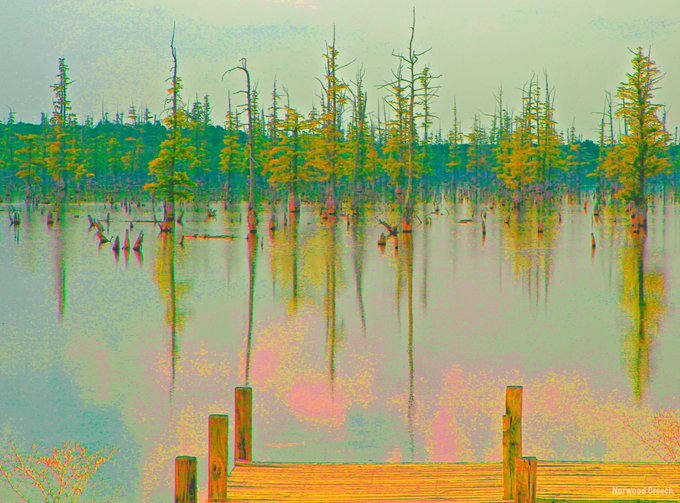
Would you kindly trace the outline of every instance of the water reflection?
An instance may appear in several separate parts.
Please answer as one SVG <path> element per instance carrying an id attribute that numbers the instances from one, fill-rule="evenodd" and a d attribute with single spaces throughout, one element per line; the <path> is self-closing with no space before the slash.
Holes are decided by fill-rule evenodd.
<path id="1" fill-rule="evenodd" d="M 296 313 L 298 308 L 298 297 L 299 293 L 298 278 L 298 249 L 299 243 L 298 238 L 299 232 L 298 228 L 299 224 L 299 212 L 289 212 L 288 233 L 289 247 L 291 251 L 291 263 L 290 267 L 291 289 L 291 299 L 290 306 L 292 315 Z"/>
<path id="2" fill-rule="evenodd" d="M 234 211 L 207 222 L 185 218 L 186 233 L 234 234 L 233 240 L 189 240 L 180 248 L 173 233 L 149 234 L 145 247 L 148 265 L 136 253 L 129 268 L 117 266 L 107 244 L 97 253 L 95 235 L 78 219 L 59 220 L 49 230 L 37 212 L 21 221 L 19 244 L 7 226 L 0 227 L 0 255 L 9 265 L 0 294 L 6 310 L 0 347 L 0 376 L 23 369 L 54 368 L 75 384 L 77 393 L 62 414 L 66 423 L 87 415 L 94 406 L 102 417 L 123 418 L 125 441 L 136 447 L 129 469 L 146 480 L 127 500 L 157 501 L 170 498 L 173 457 L 179 453 L 202 456 L 207 450 L 203 424 L 208 414 L 232 410 L 224 390 L 247 382 L 255 392 L 254 426 L 259 436 L 258 459 L 280 461 L 499 461 L 499 421 L 504 385 L 525 384 L 527 449 L 544 459 L 648 460 L 620 418 L 646 421 L 662 407 L 680 408 L 676 368 L 680 352 L 675 333 L 662 328 L 680 325 L 672 284 L 680 280 L 674 257 L 680 256 L 677 205 L 654 209 L 647 237 L 631 235 L 623 217 L 614 206 L 602 207 L 598 221 L 579 204 L 508 211 L 482 200 L 471 223 L 458 222 L 471 216 L 472 208 L 464 201 L 415 228 L 413 234 L 389 239 L 384 254 L 375 244 L 383 229 L 374 216 L 396 223 L 395 211 L 367 208 L 349 221 L 322 221 L 312 207 L 305 207 L 269 236 L 247 238 Z M 55 309 L 67 322 L 32 325 L 31 310 Z M 20 424 L 33 410 L 24 404 L 8 410 L 0 423 Z M 111 231 L 120 233 L 123 216 L 112 211 Z M 28 440 L 40 435 L 42 424 L 18 433 Z M 482 245 L 480 214 L 486 210 L 486 242 Z M 46 352 L 42 344 L 46 334 L 59 333 Z M 63 339 L 69 341 L 68 359 L 57 350 Z M 597 252 L 591 257 L 590 232 L 597 238 Z M 72 436 L 100 435 L 81 428 Z M 91 289 L 93 276 L 103 287 Z M 144 383 L 129 394 L 133 382 Z"/>
<path id="3" fill-rule="evenodd" d="M 366 230 L 362 220 L 351 216 L 351 230 L 352 242 L 351 246 L 352 250 L 352 256 L 356 293 L 362 333 L 365 337 L 366 333 L 366 316 L 363 293 L 363 278 Z"/>
<path id="4" fill-rule="evenodd" d="M 425 225 L 422 226 L 422 276 L 421 297 L 421 301 L 424 311 L 427 307 L 428 289 L 428 263 L 430 256 L 429 244 L 430 242 L 430 230 L 431 220 L 433 217 L 431 213 L 429 214 L 425 213 L 423 219 Z M 423 208 L 427 208 L 425 204 Z"/>
<path id="5" fill-rule="evenodd" d="M 337 261 L 338 257 L 338 253 L 336 241 L 337 225 L 337 217 L 330 216 L 322 231 L 324 235 L 325 269 L 326 288 L 325 295 L 326 341 L 328 349 L 328 363 L 329 381 L 332 395 L 334 390 L 336 371 L 337 318 L 336 315 L 336 297 L 338 266 Z"/>
<path id="6" fill-rule="evenodd" d="M 300 228 L 300 213 L 290 213 L 286 217 L 283 230 L 279 230 L 274 233 L 270 232 L 270 264 L 272 275 L 280 285 L 280 295 L 283 295 L 289 315 L 293 316 L 298 312 L 300 295 L 300 282 L 299 265 L 300 245 L 299 240 Z"/>
<path id="7" fill-rule="evenodd" d="M 246 386 L 250 386 L 250 374 L 251 354 L 252 340 L 253 322 L 254 302 L 255 276 L 258 242 L 258 238 L 256 233 L 249 233 L 246 239 L 248 258 L 248 314 L 247 327 L 246 346 L 245 377 L 244 382 Z"/>
<path id="8" fill-rule="evenodd" d="M 650 373 L 650 348 L 654 339 L 658 334 L 666 311 L 665 302 L 665 277 L 663 271 L 657 268 L 650 270 L 646 270 L 646 254 L 645 249 L 646 233 L 642 230 L 640 234 L 631 234 L 622 254 L 622 271 L 621 302 L 624 312 L 630 317 L 632 324 L 624 340 L 624 356 L 627 362 L 634 396 L 638 402 L 644 399 L 649 389 Z"/>
<path id="9" fill-rule="evenodd" d="M 505 218 L 501 227 L 503 246 L 511 263 L 514 278 L 519 281 L 527 292 L 530 298 L 535 298 L 537 305 L 542 294 L 545 305 L 547 304 L 549 284 L 552 272 L 555 243 L 560 231 L 560 217 L 554 205 L 538 204 L 526 209 L 522 208 L 506 214 Z"/>
<path id="10" fill-rule="evenodd" d="M 53 249 L 54 259 L 55 295 L 57 299 L 57 309 L 58 319 L 61 323 L 63 319 L 66 306 L 66 271 L 65 260 L 64 237 L 68 231 L 66 210 L 62 210 L 56 220 L 56 224 L 48 223 L 48 227 L 53 231 L 54 239 Z"/>
<path id="11" fill-rule="evenodd" d="M 402 239 L 403 243 L 403 252 L 406 269 L 408 306 L 408 347 L 409 391 L 408 398 L 407 419 L 409 438 L 410 461 L 413 462 L 415 458 L 414 419 L 415 400 L 414 397 L 414 359 L 413 318 L 413 243 L 411 234 L 404 234 Z"/>
<path id="12" fill-rule="evenodd" d="M 175 391 L 177 362 L 179 355 L 179 336 L 183 331 L 186 319 L 185 312 L 177 306 L 188 293 L 189 285 L 186 281 L 178 282 L 176 278 L 176 266 L 175 261 L 176 249 L 174 232 L 163 232 L 158 239 L 158 249 L 155 262 L 154 277 L 161 297 L 165 305 L 165 322 L 170 332 L 171 387 L 170 392 L 171 397 Z M 141 253 L 138 258 L 141 262 Z"/>

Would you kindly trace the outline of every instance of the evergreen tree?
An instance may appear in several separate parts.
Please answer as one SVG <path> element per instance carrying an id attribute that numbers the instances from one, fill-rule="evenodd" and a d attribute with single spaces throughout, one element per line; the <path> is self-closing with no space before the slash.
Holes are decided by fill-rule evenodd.
<path id="1" fill-rule="evenodd" d="M 53 112 L 50 121 L 50 139 L 46 146 L 46 157 L 45 162 L 48 172 L 57 184 L 58 196 L 58 207 L 63 208 L 66 201 L 69 178 L 73 176 L 76 181 L 85 174 L 84 166 L 79 162 L 79 152 L 75 133 L 76 125 L 76 118 L 72 111 L 71 102 L 68 96 L 68 90 L 72 82 L 68 74 L 69 69 L 64 58 L 59 58 L 57 80 L 55 84 L 51 87 L 54 93 Z"/>
<path id="2" fill-rule="evenodd" d="M 219 161 L 220 170 L 226 175 L 225 190 L 225 199 L 229 199 L 229 193 L 230 181 L 232 173 L 243 173 L 246 166 L 245 157 L 245 153 L 239 141 L 238 114 L 232 110 L 231 101 L 231 94 L 228 94 L 228 107 L 225 124 L 226 129 L 223 140 L 223 146 L 220 152 Z"/>
<path id="3" fill-rule="evenodd" d="M 149 174 L 155 180 L 143 186 L 148 192 L 163 199 L 165 224 L 162 229 L 166 231 L 174 228 L 175 200 L 189 200 L 193 197 L 191 190 L 196 184 L 190 180 L 186 170 L 195 162 L 195 149 L 191 144 L 191 140 L 183 135 L 182 130 L 188 128 L 190 123 L 189 116 L 182 106 L 181 97 L 181 79 L 177 74 L 177 55 L 174 43 L 174 28 L 170 46 L 173 63 L 171 78 L 171 83 L 165 103 L 170 107 L 169 112 L 163 122 L 168 131 L 168 137 L 162 142 L 158 156 L 149 163 Z"/>
<path id="4" fill-rule="evenodd" d="M 40 136 L 36 134 L 20 135 L 16 136 L 23 144 L 22 148 L 18 149 L 16 153 L 18 164 L 18 170 L 15 175 L 25 182 L 25 200 L 28 202 L 35 194 L 35 187 L 41 180 L 40 173 L 44 167 L 43 149 Z"/>
<path id="5" fill-rule="evenodd" d="M 457 170 L 462 162 L 460 152 L 460 146 L 463 140 L 463 136 L 457 114 L 457 105 L 454 98 L 453 111 L 453 120 L 452 127 L 448 135 L 448 161 L 446 165 L 450 176 L 451 189 L 452 189 L 454 200 L 455 201 L 456 182 L 457 176 Z"/>
<path id="6" fill-rule="evenodd" d="M 326 43 L 326 50 L 324 54 L 325 68 L 325 76 L 321 82 L 322 92 L 322 110 L 320 115 L 309 123 L 313 132 L 313 136 L 307 161 L 311 167 L 320 173 L 320 181 L 327 183 L 325 206 L 327 214 L 333 215 L 337 212 L 336 189 L 336 184 L 339 178 L 346 174 L 348 167 L 346 152 L 347 146 L 343 139 L 341 124 L 341 109 L 347 101 L 347 86 L 338 75 L 338 71 L 342 68 L 338 62 L 339 52 L 336 47 L 335 32 L 335 27 L 331 44 Z"/>
<path id="7" fill-rule="evenodd" d="M 670 163 L 666 156 L 667 148 L 670 138 L 662 120 L 659 116 L 662 106 L 654 102 L 654 94 L 662 77 L 660 70 L 649 54 L 643 54 L 643 48 L 639 47 L 633 52 L 632 71 L 623 82 L 619 85 L 617 95 L 623 103 L 615 115 L 624 120 L 628 126 L 628 135 L 622 137 L 620 148 L 614 149 L 609 154 L 606 165 L 606 171 L 609 177 L 617 180 L 621 187 L 619 196 L 634 203 L 637 209 L 640 225 L 646 225 L 646 212 L 647 182 L 649 178 L 668 171 Z"/>
<path id="8" fill-rule="evenodd" d="M 285 119 L 277 123 L 277 131 L 276 138 L 269 153 L 269 158 L 262 173 L 268 177 L 269 184 L 276 188 L 286 187 L 289 193 L 288 208 L 290 212 L 297 212 L 299 208 L 298 190 L 301 184 L 317 180 L 318 176 L 311 168 L 310 164 L 304 163 L 303 146 L 305 139 L 305 132 L 308 126 L 301 115 L 289 106 L 285 106 Z"/>

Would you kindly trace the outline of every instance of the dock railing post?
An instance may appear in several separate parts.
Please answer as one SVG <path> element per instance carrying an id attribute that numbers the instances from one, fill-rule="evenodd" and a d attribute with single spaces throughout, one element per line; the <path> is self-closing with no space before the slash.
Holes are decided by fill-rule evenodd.
<path id="1" fill-rule="evenodd" d="M 513 489 L 510 476 L 510 472 L 508 468 L 508 462 L 509 458 L 508 454 L 509 440 L 510 418 L 508 414 L 503 414 L 502 439 L 502 452 L 503 468 L 502 472 L 503 478 L 503 495 L 504 499 L 510 499 Z"/>
<path id="2" fill-rule="evenodd" d="M 536 503 L 536 481 L 537 461 L 535 457 L 518 457 L 516 460 L 515 484 L 513 492 L 513 499 L 515 503 Z"/>
<path id="3" fill-rule="evenodd" d="M 235 457 L 235 463 L 247 463 L 252 462 L 252 387 L 235 387 L 235 439 L 234 445 Z"/>
<path id="4" fill-rule="evenodd" d="M 512 499 L 516 470 L 516 458 L 521 458 L 522 454 L 522 433 L 521 429 L 522 413 L 522 386 L 506 386 L 506 410 L 503 419 L 503 436 L 502 440 L 503 446 L 503 499 Z"/>
<path id="5" fill-rule="evenodd" d="M 197 503 L 197 461 L 195 457 L 185 456 L 179 456 L 175 458 L 175 503 Z"/>
<path id="6" fill-rule="evenodd" d="M 208 466 L 209 470 L 208 475 L 208 502 L 219 502 L 227 500 L 228 437 L 228 416 L 214 414 L 209 416 L 209 453 Z"/>

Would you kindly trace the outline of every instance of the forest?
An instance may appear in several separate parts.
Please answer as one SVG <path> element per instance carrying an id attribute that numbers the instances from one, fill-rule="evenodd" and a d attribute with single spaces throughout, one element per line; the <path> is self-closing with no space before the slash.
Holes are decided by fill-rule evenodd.
<path id="1" fill-rule="evenodd" d="M 77 87 L 72 85 L 66 58 L 59 58 L 55 81 L 51 88 L 54 110 L 42 113 L 40 124 L 17 123 L 11 109 L 0 127 L 0 180 L 6 201 L 22 196 L 26 201 L 131 200 L 146 194 L 163 201 L 165 220 L 173 220 L 175 201 L 205 204 L 212 200 L 225 200 L 225 205 L 246 199 L 252 209 L 262 202 L 286 201 L 291 212 L 299 208 L 300 200 L 324 202 L 326 214 L 335 214 L 341 204 L 353 212 L 363 203 L 378 200 L 396 201 L 402 209 L 408 227 L 415 201 L 429 201 L 443 193 L 498 194 L 518 207 L 521 201 L 537 197 L 543 201 L 566 191 L 594 190 L 601 205 L 613 197 L 640 206 L 656 187 L 677 183 L 680 167 L 677 127 L 672 135 L 666 126 L 666 107 L 653 101 L 663 75 L 647 49 L 630 50 L 632 70 L 613 92 L 604 92 L 603 109 L 593 114 L 597 141 L 587 139 L 572 126 L 562 127 L 555 121 L 556 93 L 547 73 L 530 75 L 522 85 L 520 103 L 505 101 L 502 87 L 490 98 L 491 114 L 476 114 L 471 128 L 464 128 L 458 117 L 458 103 L 451 103 L 451 116 L 439 120 L 450 125 L 447 131 L 435 130 L 432 108 L 444 77 L 420 62 L 427 50 L 415 49 L 415 17 L 405 51 L 393 53 L 394 69 L 378 89 L 367 89 L 363 82 L 366 70 L 354 61 L 341 57 L 334 34 L 323 50 L 323 75 L 316 77 L 319 84 L 318 105 L 307 111 L 293 109 L 287 88 L 275 80 L 266 92 L 255 87 L 245 58 L 222 74 L 243 73 L 244 88 L 230 91 L 227 104 L 214 105 L 208 96 L 184 97 L 174 38 L 170 45 L 171 65 L 165 109 L 159 113 L 131 104 L 126 112 L 102 112 L 97 123 L 92 115 L 80 119 L 72 112 L 72 99 L 77 99 Z M 368 102 L 377 98 L 381 102 L 376 113 L 368 113 Z M 212 122 L 217 109 L 225 111 L 222 125 Z"/>

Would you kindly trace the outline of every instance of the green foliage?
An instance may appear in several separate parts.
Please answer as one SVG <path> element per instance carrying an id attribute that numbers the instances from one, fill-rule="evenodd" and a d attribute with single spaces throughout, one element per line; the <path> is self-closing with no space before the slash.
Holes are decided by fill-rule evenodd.
<path id="1" fill-rule="evenodd" d="M 455 102 L 450 130 L 445 140 L 433 132 L 432 100 L 437 97 L 436 77 L 426 65 L 421 69 L 411 44 L 406 55 L 395 54 L 398 64 L 390 80 L 382 86 L 385 108 L 382 122 L 369 112 L 361 67 L 351 85 L 342 80 L 335 41 L 325 47 L 319 107 L 306 114 L 292 108 L 288 96 L 284 107 L 276 83 L 271 94 L 271 105 L 266 112 L 255 89 L 251 89 L 249 113 L 252 117 L 254 186 L 259 191 L 271 188 L 318 194 L 325 189 L 353 194 L 360 185 L 382 190 L 382 184 L 405 188 L 416 178 L 427 184 L 494 186 L 523 195 L 535 188 L 548 188 L 560 183 L 581 187 L 596 182 L 603 192 L 607 178 L 624 198 L 641 201 L 647 189 L 645 184 L 671 171 L 676 177 L 680 169 L 676 147 L 669 151 L 662 106 L 653 99 L 661 75 L 655 64 L 639 49 L 633 53 L 633 70 L 617 91 L 621 105 L 615 115 L 621 122 L 623 134 L 619 144 L 613 136 L 614 114 L 610 95 L 599 122 L 599 144 L 581 138 L 573 126 L 560 134 L 555 118 L 555 90 L 533 78 L 522 88 L 519 114 L 510 115 L 501 91 L 497 94 L 493 114 L 478 113 L 469 130 L 462 130 Z M 197 98 L 188 109 L 181 101 L 181 78 L 172 78 L 162 122 L 157 121 L 147 107 L 132 105 L 112 122 L 105 110 L 96 126 L 89 116 L 79 125 L 71 109 L 69 68 L 61 57 L 53 90 L 53 109 L 50 115 L 43 113 L 40 124 L 17 123 L 12 111 L 0 124 L 0 184 L 12 193 L 23 192 L 27 197 L 65 193 L 67 185 L 73 185 L 79 193 L 111 195 L 136 193 L 143 187 L 160 199 L 189 199 L 228 182 L 230 194 L 243 194 L 249 170 L 246 121 L 238 121 L 244 110 L 228 107 L 225 127 L 211 124 L 211 106 L 208 96 Z"/>
<path id="2" fill-rule="evenodd" d="M 176 58 L 174 46 L 171 45 L 174 63 L 173 74 L 166 101 L 169 107 L 169 112 L 163 123 L 168 129 L 168 137 L 161 143 L 159 155 L 148 164 L 149 173 L 154 181 L 145 184 L 143 188 L 153 195 L 163 199 L 165 219 L 170 219 L 174 214 L 174 201 L 191 200 L 193 196 L 192 188 L 196 185 L 189 177 L 188 170 L 196 166 L 199 162 L 196 156 L 196 148 L 192 143 L 190 138 L 183 134 L 183 130 L 195 128 L 195 123 L 190 116 L 181 106 L 181 79 L 176 74 Z"/>
<path id="3" fill-rule="evenodd" d="M 53 106 L 53 111 L 50 121 L 49 139 L 46 145 L 46 153 L 45 164 L 48 173 L 57 183 L 59 193 L 61 198 L 65 197 L 67 188 L 67 179 L 71 174 L 77 182 L 86 172 L 80 154 L 76 133 L 76 118 L 72 111 L 71 103 L 68 97 L 68 89 L 72 82 L 68 75 L 68 67 L 64 58 L 59 58 L 57 81 L 51 87 L 54 93 Z"/>
<path id="4" fill-rule="evenodd" d="M 666 155 L 670 137 L 662 120 L 658 115 L 663 106 L 654 102 L 654 94 L 662 77 L 661 72 L 649 55 L 645 55 L 639 46 L 633 53 L 632 64 L 633 70 L 619 86 L 617 94 L 623 103 L 615 114 L 625 122 L 629 134 L 622 137 L 620 144 L 610 151 L 603 164 L 604 170 L 608 177 L 616 180 L 620 185 L 619 197 L 641 204 L 646 198 L 645 183 L 647 179 L 669 171 L 670 163 Z"/>
<path id="5" fill-rule="evenodd" d="M 24 181 L 25 185 L 25 198 L 30 198 L 34 191 L 34 186 L 41 181 L 39 174 L 44 167 L 43 148 L 41 137 L 36 134 L 22 135 L 18 134 L 17 137 L 19 141 L 23 143 L 23 147 L 16 151 L 18 163 L 17 177 Z"/>
<path id="6" fill-rule="evenodd" d="M 219 166 L 222 172 L 228 175 L 235 173 L 244 174 L 247 167 L 247 162 L 246 153 L 242 143 L 239 138 L 238 121 L 238 116 L 232 111 L 231 104 L 231 96 L 229 100 L 228 110 L 226 118 L 226 129 L 224 132 L 223 145 L 219 155 Z"/>
<path id="7" fill-rule="evenodd" d="M 171 128 L 166 139 L 161 143 L 159 155 L 148 164 L 149 174 L 156 180 L 144 185 L 145 190 L 158 197 L 164 199 L 173 197 L 179 200 L 191 200 L 193 196 L 192 189 L 196 184 L 190 180 L 187 170 L 196 164 L 195 148 L 191 143 L 191 139 L 182 133 L 182 128 L 188 129 L 190 124 L 189 116 L 184 110 L 178 109 L 175 114 L 170 115 L 163 121 L 166 126 Z"/>
<path id="8" fill-rule="evenodd" d="M 311 165 L 304 163 L 303 145 L 311 140 L 307 134 L 309 125 L 296 110 L 285 106 L 285 119 L 276 126 L 276 140 L 268 153 L 268 159 L 263 170 L 263 174 L 268 177 L 269 184 L 276 188 L 287 187 L 294 192 L 301 183 L 311 182 L 317 180 L 317 173 L 313 170 Z"/>

